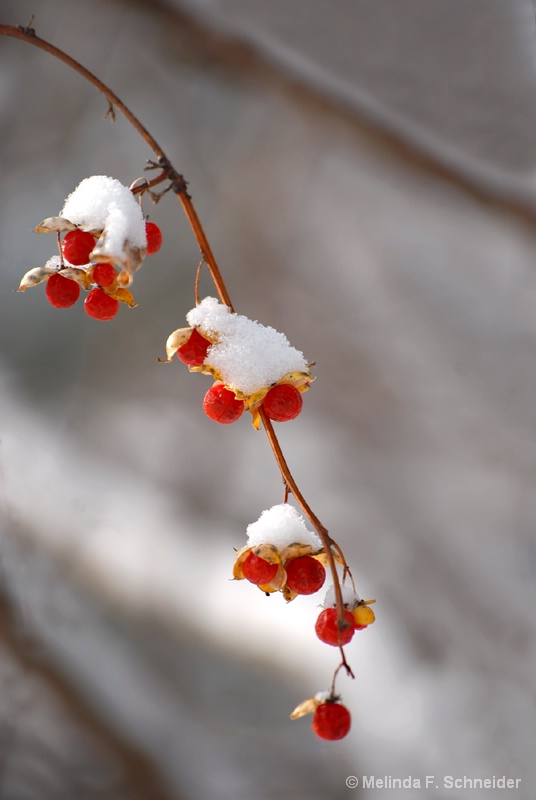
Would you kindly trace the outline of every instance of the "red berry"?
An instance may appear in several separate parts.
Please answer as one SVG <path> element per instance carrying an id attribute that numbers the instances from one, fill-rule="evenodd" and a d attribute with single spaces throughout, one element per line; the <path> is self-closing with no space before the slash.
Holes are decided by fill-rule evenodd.
<path id="1" fill-rule="evenodd" d="M 347 708 L 342 704 L 328 701 L 318 706 L 315 711 L 312 722 L 312 731 L 320 738 L 328 740 L 339 740 L 345 737 L 349 732 L 351 725 L 351 715 Z"/>
<path id="2" fill-rule="evenodd" d="M 263 404 L 264 409 L 267 415 L 271 420 L 281 422 L 292 420 L 298 416 L 302 409 L 303 402 L 301 394 L 292 384 L 278 384 L 269 390 L 264 399 Z"/>
<path id="3" fill-rule="evenodd" d="M 272 564 L 262 558 L 257 556 L 251 551 L 245 560 L 242 566 L 243 573 L 245 578 L 252 583 L 257 585 L 264 584 L 269 584 L 273 579 L 277 573 L 278 567 L 277 563 Z"/>
<path id="4" fill-rule="evenodd" d="M 108 287 L 113 283 L 118 273 L 116 269 L 110 264 L 106 262 L 96 263 L 93 269 L 93 282 L 102 287 Z"/>
<path id="5" fill-rule="evenodd" d="M 222 384 L 214 384 L 206 393 L 203 403 L 203 409 L 209 418 L 222 424 L 230 424 L 235 422 L 242 414 L 244 410 L 244 402 L 236 398 L 233 392 L 228 389 Z"/>
<path id="6" fill-rule="evenodd" d="M 190 366 L 200 366 L 204 361 L 211 342 L 206 339 L 194 328 L 187 342 L 179 348 L 176 353 L 178 359 Z"/>
<path id="7" fill-rule="evenodd" d="M 350 642 L 353 637 L 355 630 L 355 625 L 353 616 L 349 611 L 345 610 L 345 619 L 349 626 L 340 631 L 340 642 L 339 642 L 338 609 L 330 607 L 321 612 L 315 624 L 315 630 L 316 634 L 321 641 L 327 644 L 335 646 L 344 645 Z"/>
<path id="8" fill-rule="evenodd" d="M 107 294 L 100 288 L 95 288 L 90 291 L 84 302 L 84 308 L 86 312 L 90 317 L 104 321 L 112 319 L 117 313 L 119 306 L 119 302 L 114 298 Z"/>
<path id="9" fill-rule="evenodd" d="M 286 563 L 285 568 L 287 575 L 287 585 L 289 589 L 297 594 L 304 595 L 312 594 L 318 591 L 324 583 L 326 576 L 325 568 L 318 560 L 310 556 L 301 556 Z"/>
<path id="10" fill-rule="evenodd" d="M 61 247 L 63 255 L 72 265 L 79 266 L 87 264 L 90 260 L 90 254 L 95 246 L 95 238 L 89 233 L 77 229 L 67 233 L 63 239 Z"/>
<path id="11" fill-rule="evenodd" d="M 49 278 L 46 285 L 46 296 L 49 302 L 56 308 L 67 308 L 73 305 L 77 300 L 80 294 L 80 288 L 77 282 L 63 276 L 58 273 L 54 273 Z"/>
<path id="12" fill-rule="evenodd" d="M 146 222 L 145 226 L 147 241 L 146 251 L 148 255 L 152 255 L 160 250 L 162 243 L 162 234 L 160 229 L 154 222 Z"/>

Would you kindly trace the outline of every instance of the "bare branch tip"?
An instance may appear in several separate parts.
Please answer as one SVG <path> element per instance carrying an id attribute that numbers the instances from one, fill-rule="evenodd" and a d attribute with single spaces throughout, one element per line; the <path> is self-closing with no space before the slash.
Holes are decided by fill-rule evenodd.
<path id="1" fill-rule="evenodd" d="M 30 19 L 26 26 L 17 26 L 18 30 L 24 34 L 31 37 L 35 37 L 36 35 L 35 29 L 32 26 L 35 18 L 35 14 L 33 14 Z"/>

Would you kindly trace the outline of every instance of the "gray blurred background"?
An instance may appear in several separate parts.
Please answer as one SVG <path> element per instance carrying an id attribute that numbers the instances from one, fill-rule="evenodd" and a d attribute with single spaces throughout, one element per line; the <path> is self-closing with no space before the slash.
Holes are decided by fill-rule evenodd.
<path id="1" fill-rule="evenodd" d="M 354 717 L 352 733 L 340 744 L 319 741 L 309 732 L 309 720 L 287 720 L 294 705 L 328 686 L 338 656 L 313 636 L 319 598 L 300 598 L 290 605 L 230 579 L 234 548 L 243 546 L 246 526 L 282 497 L 281 482 L 266 439 L 244 420 L 229 428 L 208 422 L 200 406 L 209 381 L 176 364 L 158 365 L 167 336 L 191 309 L 198 251 L 175 197 L 144 208 L 163 230 L 164 248 L 137 274 L 133 289 L 139 306 L 104 325 L 86 317 L 80 305 L 59 312 L 46 303 L 43 287 L 15 294 L 21 275 L 55 253 L 54 238 L 33 233 L 34 225 L 59 211 L 67 194 L 87 175 L 108 174 L 129 185 L 153 154 L 124 120 L 102 120 L 107 104 L 93 88 L 48 55 L 21 42 L 0 37 L 0 472 L 2 505 L 0 611 L 0 797 L 4 800 L 124 800 L 392 798 L 392 789 L 347 789 L 346 776 L 436 777 L 437 788 L 400 790 L 404 799 L 486 797 L 492 792 L 444 788 L 443 776 L 521 778 L 520 787 L 499 796 L 534 798 L 536 497 L 536 16 L 530 0 L 168 0 L 33 0 L 2 0 L 0 23 L 25 25 L 34 12 L 36 33 L 66 50 L 110 85 L 141 119 L 185 177 L 238 311 L 280 330 L 315 363 L 317 378 L 298 421 L 278 429 L 289 464 L 305 495 L 347 555 L 362 595 L 377 598 L 377 625 L 357 635 L 347 651 L 357 679 L 339 678 L 338 686 Z M 202 294 L 215 294 L 205 275 Z"/>

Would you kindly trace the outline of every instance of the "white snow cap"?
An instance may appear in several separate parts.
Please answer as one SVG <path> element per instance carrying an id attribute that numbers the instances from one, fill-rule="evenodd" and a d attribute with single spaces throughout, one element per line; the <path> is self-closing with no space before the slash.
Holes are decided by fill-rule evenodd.
<path id="1" fill-rule="evenodd" d="M 247 526 L 248 546 L 253 548 L 261 544 L 269 543 L 275 546 L 279 551 L 290 545 L 296 543 L 311 545 L 314 551 L 320 550 L 322 546 L 319 536 L 307 528 L 304 519 L 293 506 L 283 503 L 263 511 L 259 519 Z"/>
<path id="2" fill-rule="evenodd" d="M 209 336 L 218 339 L 209 349 L 205 361 L 220 372 L 224 383 L 248 396 L 262 388 L 276 383 L 289 372 L 306 372 L 309 366 L 303 354 L 291 346 L 286 336 L 273 328 L 265 326 L 244 316 L 231 312 L 229 308 L 212 297 L 207 297 L 186 315 L 189 326 L 201 328 Z"/>
<path id="3" fill-rule="evenodd" d="M 68 196 L 60 215 L 86 231 L 107 229 L 107 248 L 112 252 L 121 252 L 126 241 L 139 248 L 145 248 L 147 244 L 145 222 L 141 208 L 130 189 L 113 178 L 105 176 L 91 176 L 81 181 L 77 188 Z"/>
<path id="4" fill-rule="evenodd" d="M 341 588 L 342 597 L 344 606 L 350 609 L 355 608 L 361 600 L 360 596 L 354 590 L 351 586 L 343 586 Z M 332 584 L 329 588 L 326 594 L 323 605 L 323 608 L 336 607 L 336 598 L 334 586 Z"/>

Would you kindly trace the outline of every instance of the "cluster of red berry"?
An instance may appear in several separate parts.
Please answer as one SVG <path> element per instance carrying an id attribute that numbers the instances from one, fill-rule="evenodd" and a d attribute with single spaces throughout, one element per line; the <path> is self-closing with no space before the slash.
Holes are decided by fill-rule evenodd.
<path id="1" fill-rule="evenodd" d="M 335 603 L 323 609 L 316 620 L 315 632 L 320 641 L 331 646 L 341 647 L 349 643 L 357 630 L 363 630 L 375 621 L 375 615 L 368 605 L 371 601 L 358 600 L 356 595 L 355 605 L 351 610 L 346 602 L 344 612 L 345 627 L 341 626 L 338 610 Z M 351 717 L 347 708 L 338 702 L 339 698 L 332 694 L 325 697 L 315 698 L 300 705 L 290 718 L 295 718 L 313 712 L 312 731 L 320 738 L 330 740 L 338 740 L 346 736 L 351 726 Z M 321 588 L 325 580 L 325 568 L 318 560 L 311 556 L 301 556 L 286 562 L 284 566 L 287 576 L 286 588 L 296 595 L 304 595 L 313 594 Z M 252 550 L 242 565 L 243 577 L 264 589 L 273 581 L 279 568 L 279 564 L 271 562 L 259 556 Z"/>
<path id="2" fill-rule="evenodd" d="M 305 527 L 304 521 L 293 507 L 285 503 L 262 513 L 258 522 L 248 526 L 248 544 L 236 553 L 233 577 L 237 580 L 245 579 L 269 595 L 279 590 L 288 602 L 300 595 L 312 595 L 319 591 L 325 583 L 328 557 L 319 538 Z M 325 644 L 341 648 L 349 643 L 357 630 L 362 630 L 374 622 L 375 616 L 370 606 L 373 600 L 363 601 L 356 592 L 353 584 L 340 586 L 344 617 L 340 616 L 334 587 L 329 588 L 315 625 L 316 636 Z M 350 728 L 350 715 L 333 691 L 328 694 L 321 694 L 302 703 L 290 717 L 294 719 L 309 713 L 314 713 L 312 726 L 313 732 L 321 738 L 337 740 L 346 735 Z M 340 554 L 333 548 L 331 554 L 335 562 L 342 563 Z"/>
<path id="3" fill-rule="evenodd" d="M 91 254 L 95 247 L 96 237 L 91 233 L 76 229 L 66 233 L 61 243 L 61 255 L 60 268 L 56 271 L 41 271 L 42 279 L 46 281 L 46 297 L 54 308 L 68 308 L 74 305 L 80 297 L 81 286 L 90 290 L 84 302 L 84 310 L 90 317 L 103 321 L 111 320 L 117 313 L 120 301 L 126 302 L 130 305 L 134 305 L 132 294 L 118 284 L 118 270 L 109 262 L 91 263 Z M 146 255 L 152 255 L 160 249 L 162 242 L 162 235 L 158 226 L 152 222 L 146 222 L 145 227 L 147 239 Z M 71 266 L 61 267 L 64 260 Z"/>
<path id="4" fill-rule="evenodd" d="M 222 424 L 232 424 L 240 418 L 245 409 L 245 402 L 221 382 L 217 381 L 206 393 L 203 402 L 203 410 L 209 418 Z M 302 410 L 303 402 L 300 391 L 292 385 L 287 383 L 280 383 L 269 389 L 262 402 L 263 409 L 271 420 L 279 422 L 289 421 L 296 418 Z M 176 355 L 179 360 L 191 367 L 197 367 L 202 365 L 206 359 L 208 350 L 212 343 L 194 327 L 187 341 L 176 350 Z"/>

